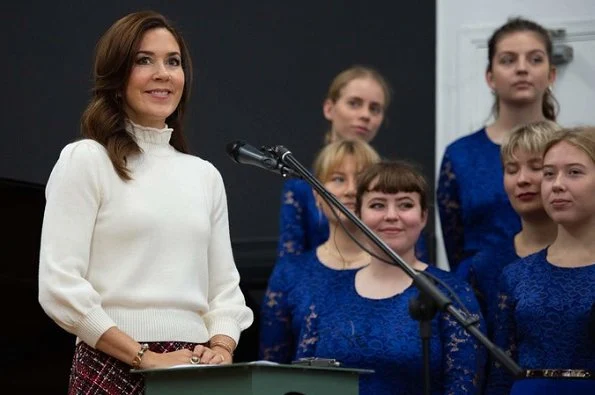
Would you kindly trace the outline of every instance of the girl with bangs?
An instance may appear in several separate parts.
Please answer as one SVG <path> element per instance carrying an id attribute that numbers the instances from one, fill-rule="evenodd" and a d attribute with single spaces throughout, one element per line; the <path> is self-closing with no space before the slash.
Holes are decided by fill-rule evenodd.
<path id="1" fill-rule="evenodd" d="M 423 367 L 422 346 L 419 334 L 419 323 L 409 316 L 408 308 L 409 300 L 420 295 L 411 278 L 399 267 L 388 263 L 385 254 L 375 246 L 368 245 L 372 254 L 369 264 L 359 270 L 346 273 L 339 279 L 333 290 L 313 302 L 312 317 L 301 338 L 298 357 L 334 358 L 349 368 L 373 369 L 376 373 L 361 375 L 360 380 L 360 394 L 418 394 L 423 392 Z M 427 221 L 427 183 L 419 171 L 406 162 L 381 162 L 370 167 L 359 176 L 355 211 L 369 228 L 415 270 L 428 273 L 449 285 L 475 316 L 480 316 L 478 304 L 471 289 L 453 275 L 421 261 L 415 255 L 415 245 Z M 480 385 L 484 355 L 473 338 L 446 313 L 438 313 L 431 323 L 432 328 L 430 365 L 432 393 L 475 393 Z"/>

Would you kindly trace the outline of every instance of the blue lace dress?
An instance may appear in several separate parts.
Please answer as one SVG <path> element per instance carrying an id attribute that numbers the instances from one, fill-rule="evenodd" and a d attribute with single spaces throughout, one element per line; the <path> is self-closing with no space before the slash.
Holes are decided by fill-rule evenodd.
<path id="1" fill-rule="evenodd" d="M 322 211 L 317 208 L 312 188 L 306 181 L 299 179 L 289 179 L 284 182 L 281 200 L 280 227 L 277 254 L 279 258 L 291 255 L 298 255 L 316 248 L 327 240 L 329 236 L 329 227 L 327 218 Z M 419 238 L 416 247 L 416 256 L 423 262 L 429 262 L 429 254 L 425 236 Z"/>
<path id="2" fill-rule="evenodd" d="M 492 329 L 493 309 L 496 304 L 499 279 L 505 267 L 520 258 L 515 251 L 514 239 L 507 243 L 503 244 L 496 248 L 490 248 L 482 251 L 460 265 L 457 270 L 456 275 L 468 283 L 474 291 L 486 322 L 487 334 L 491 337 Z"/>
<path id="3" fill-rule="evenodd" d="M 312 250 L 326 241 L 329 236 L 329 229 L 328 220 L 321 210 L 317 208 L 313 192 L 311 187 L 306 181 L 299 179 L 289 179 L 284 182 L 281 201 L 280 231 L 278 245 L 278 257 L 281 258 L 288 255 L 298 255 L 304 252 Z"/>
<path id="4" fill-rule="evenodd" d="M 547 260 L 547 248 L 537 253 L 524 258 L 505 268 L 500 279 L 497 309 L 494 324 L 494 342 L 513 357 L 523 369 L 580 369 L 595 370 L 595 335 L 593 306 L 595 302 L 595 263 L 588 266 L 576 268 L 563 268 L 550 264 Z M 595 380 L 551 380 L 528 379 L 520 381 L 523 393 L 571 393 L 575 395 L 586 393 L 595 394 Z M 513 385 L 512 377 L 504 368 L 494 363 L 489 377 L 488 394 L 508 394 Z M 579 387 L 589 387 L 589 392 L 581 392 Z"/>
<path id="5" fill-rule="evenodd" d="M 520 219 L 511 206 L 503 186 L 503 172 L 500 156 L 500 146 L 489 140 L 485 128 L 455 141 L 446 148 L 439 173 L 437 189 L 437 202 L 446 251 L 451 271 L 455 271 L 462 261 L 471 257 L 484 248 L 508 243 L 521 228 Z"/>
<path id="6" fill-rule="evenodd" d="M 349 270 L 336 270 L 329 268 L 320 262 L 314 250 L 297 256 L 288 256 L 278 260 L 271 275 L 261 308 L 259 358 L 280 363 L 289 363 L 295 359 L 297 342 L 303 326 L 310 318 L 313 298 L 326 297 L 333 283 L 357 269 Z"/>
<path id="7" fill-rule="evenodd" d="M 423 370 L 422 347 L 419 335 L 419 323 L 410 318 L 408 311 L 408 301 L 419 293 L 412 285 L 400 294 L 384 299 L 370 299 L 360 296 L 355 289 L 356 272 L 350 271 L 326 291 L 325 298 L 313 300 L 311 319 L 304 325 L 297 357 L 336 358 L 344 367 L 373 369 L 376 373 L 360 375 L 360 395 L 406 394 L 421 394 L 423 390 Z M 431 388 L 433 394 L 467 394 L 476 393 L 481 384 L 485 351 L 449 314 L 439 313 L 432 321 L 431 354 Z M 427 271 L 447 283 L 459 296 L 463 302 L 473 314 L 479 314 L 479 308 L 471 289 L 452 274 L 433 267 L 427 267 Z"/>

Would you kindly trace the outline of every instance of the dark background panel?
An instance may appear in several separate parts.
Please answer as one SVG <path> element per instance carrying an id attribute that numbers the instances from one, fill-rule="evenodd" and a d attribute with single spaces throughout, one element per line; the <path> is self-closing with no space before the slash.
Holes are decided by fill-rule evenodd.
<path id="1" fill-rule="evenodd" d="M 242 280 L 241 286 L 257 318 L 254 325 L 242 335 L 237 361 L 256 359 L 258 328 L 258 308 L 275 257 L 281 177 L 253 167 L 236 165 L 226 156 L 224 148 L 229 141 L 242 138 L 255 146 L 284 144 L 308 167 L 322 142 L 327 127 L 320 108 L 330 80 L 343 69 L 357 63 L 374 66 L 389 79 L 394 92 L 388 121 L 373 144 L 383 156 L 409 159 L 421 165 L 428 179 L 434 180 L 435 1 L 428 0 L 404 3 L 384 1 L 368 3 L 353 0 L 313 2 L 245 1 L 198 2 L 192 1 L 149 1 L 131 0 L 125 1 L 22 1 L 2 5 L 3 24 L 0 28 L 5 56 L 1 66 L 4 92 L 1 109 L 4 121 L 0 147 L 0 202 L 3 231 L 10 236 L 0 238 L 2 298 L 9 323 L 4 325 L 0 338 L 8 340 L 7 353 L 0 367 L 4 388 L 13 393 L 64 393 L 75 339 L 60 329 L 43 312 L 37 302 L 37 268 L 45 183 L 62 147 L 79 136 L 79 117 L 89 99 L 92 52 L 97 39 L 113 21 L 131 11 L 152 8 L 168 16 L 183 33 L 193 56 L 195 78 L 187 126 L 192 152 L 214 163 L 223 175 L 227 187 L 234 252 Z M 431 239 L 433 223 L 428 226 Z"/>
<path id="2" fill-rule="evenodd" d="M 1 64 L 5 93 L 2 109 L 5 121 L 0 149 L 0 177 L 40 183 L 45 183 L 62 147 L 79 136 L 79 116 L 89 99 L 92 53 L 96 40 L 113 21 L 130 11 L 150 8 L 164 13 L 179 27 L 190 47 L 194 63 L 195 80 L 187 124 L 188 136 L 193 152 L 215 164 L 223 174 L 228 190 L 232 236 L 236 240 L 271 240 L 277 237 L 277 217 L 282 179 L 258 169 L 236 166 L 225 156 L 225 143 L 242 138 L 255 145 L 285 144 L 304 164 L 309 165 L 321 144 L 326 126 L 321 107 L 329 82 L 339 71 L 356 63 L 374 66 L 386 76 L 394 90 L 393 102 L 388 112 L 389 121 L 373 144 L 385 156 L 407 158 L 422 165 L 428 177 L 433 179 L 434 143 L 435 5 L 429 0 L 401 4 L 397 2 L 324 1 L 320 2 L 239 1 L 205 2 L 183 1 L 132 1 L 26 2 L 11 3 L 3 14 L 8 23 L 1 25 L 8 55 Z"/>

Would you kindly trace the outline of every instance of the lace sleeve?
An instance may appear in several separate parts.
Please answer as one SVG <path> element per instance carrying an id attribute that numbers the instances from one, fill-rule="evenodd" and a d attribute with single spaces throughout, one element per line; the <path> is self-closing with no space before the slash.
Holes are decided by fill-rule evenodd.
<path id="1" fill-rule="evenodd" d="M 261 308 L 260 336 L 259 355 L 260 359 L 283 363 L 287 363 L 291 362 L 294 346 L 294 342 L 291 325 L 292 321 L 291 312 L 288 305 L 288 298 L 289 286 L 287 268 L 286 262 L 280 261 L 276 264 L 270 279 Z"/>
<path id="2" fill-rule="evenodd" d="M 455 320 L 450 314 L 444 313 L 441 319 L 441 335 L 443 339 L 444 371 L 444 394 L 478 394 L 483 386 L 486 357 L 485 348 Z M 480 319 L 479 329 L 484 330 L 485 325 L 480 312 L 479 306 L 471 288 L 466 285 L 459 285 L 453 289 L 473 316 Z"/>
<path id="3" fill-rule="evenodd" d="M 303 252 L 306 241 L 305 238 L 306 226 L 305 222 L 306 208 L 306 204 L 302 195 L 296 185 L 296 180 L 287 180 L 284 184 L 281 199 L 280 222 L 279 238 L 277 252 L 278 257 L 282 257 L 290 255 L 297 255 Z"/>
<path id="4" fill-rule="evenodd" d="M 500 278 L 499 292 L 489 311 L 495 316 L 490 318 L 494 324 L 493 339 L 494 343 L 516 361 L 518 359 L 516 339 L 515 333 L 516 333 L 514 318 L 514 313 L 516 305 L 510 291 L 512 289 L 508 283 L 505 273 Z M 513 384 L 513 377 L 504 366 L 500 365 L 497 361 L 493 360 L 490 365 L 490 370 L 488 382 L 487 394 L 508 394 Z"/>
<path id="5" fill-rule="evenodd" d="M 461 273 L 462 278 L 470 285 L 478 302 L 481 313 L 482 311 L 483 316 L 487 318 L 487 313 L 488 309 L 486 297 L 481 288 L 476 271 L 475 266 L 471 265 L 467 265 L 467 269 L 462 272 Z"/>
<path id="6" fill-rule="evenodd" d="M 318 308 L 315 304 L 311 304 L 308 309 L 306 316 L 304 317 L 303 326 L 300 336 L 299 342 L 297 346 L 296 356 L 299 358 L 315 357 L 316 353 L 316 346 L 319 340 L 318 327 L 318 312 L 317 314 Z"/>
<path id="7" fill-rule="evenodd" d="M 444 156 L 440 169 L 437 190 L 437 201 L 443 237 L 448 260 L 451 271 L 455 271 L 459 263 L 463 257 L 463 225 L 461 213 L 461 208 L 459 192 L 459 187 L 452 162 L 447 151 Z"/>

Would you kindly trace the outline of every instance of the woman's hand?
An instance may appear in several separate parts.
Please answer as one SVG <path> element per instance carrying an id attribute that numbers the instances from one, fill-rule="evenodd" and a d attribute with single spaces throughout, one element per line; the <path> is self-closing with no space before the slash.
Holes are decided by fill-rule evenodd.
<path id="1" fill-rule="evenodd" d="M 224 348 L 217 346 L 211 348 L 201 345 L 197 345 L 194 350 L 194 355 L 197 355 L 200 359 L 200 364 L 232 364 L 232 357 L 230 353 Z"/>
<path id="2" fill-rule="evenodd" d="M 194 351 L 183 349 L 171 352 L 159 353 L 150 351 L 146 351 L 141 361 L 139 369 L 162 368 L 178 365 L 197 364 L 232 364 L 232 357 L 226 349 L 218 346 L 211 348 L 201 345 L 194 347 Z"/>
<path id="3" fill-rule="evenodd" d="M 191 364 L 193 355 L 196 355 L 191 350 L 185 349 L 175 351 L 162 353 L 158 353 L 150 351 L 146 351 L 141 361 L 139 368 L 141 369 L 160 368 L 178 365 Z"/>

